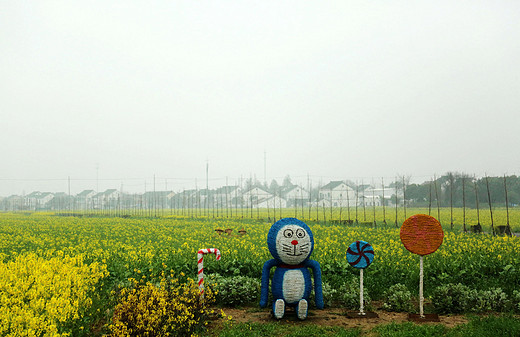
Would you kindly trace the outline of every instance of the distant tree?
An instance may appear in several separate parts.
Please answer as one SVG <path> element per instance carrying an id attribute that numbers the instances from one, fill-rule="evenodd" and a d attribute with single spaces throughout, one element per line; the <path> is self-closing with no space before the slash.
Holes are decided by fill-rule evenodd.
<path id="1" fill-rule="evenodd" d="M 282 185 L 285 189 L 286 188 L 293 186 L 291 179 L 289 175 L 287 175 L 284 179 Z"/>
<path id="2" fill-rule="evenodd" d="M 269 187 L 269 192 L 274 193 L 278 191 L 280 187 L 278 183 L 275 179 L 273 179 L 270 184 Z"/>
<path id="3" fill-rule="evenodd" d="M 406 196 L 409 201 L 415 204 L 423 204 L 427 202 L 428 202 L 429 194 L 429 182 L 425 182 L 427 183 L 417 184 L 411 184 L 406 186 Z"/>

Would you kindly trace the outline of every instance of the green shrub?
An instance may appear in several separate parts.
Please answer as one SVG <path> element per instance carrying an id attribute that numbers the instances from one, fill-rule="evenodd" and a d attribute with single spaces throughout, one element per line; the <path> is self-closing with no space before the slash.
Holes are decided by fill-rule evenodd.
<path id="1" fill-rule="evenodd" d="M 412 310 L 411 297 L 411 293 L 404 284 L 395 284 L 390 287 L 384 294 L 384 298 L 383 309 L 389 311 L 405 312 Z"/>
<path id="2" fill-rule="evenodd" d="M 449 284 L 442 285 L 434 289 L 432 296 L 433 305 L 436 311 L 441 314 L 456 313 L 463 313 L 468 311 L 472 302 L 474 302 L 475 292 L 468 287 L 460 283 L 456 284 L 448 283 Z"/>
<path id="3" fill-rule="evenodd" d="M 499 312 L 507 311 L 510 304 L 507 294 L 503 292 L 501 288 L 492 288 L 490 289 L 477 292 L 471 304 L 471 311 L 479 313 L 484 312 L 494 311 Z"/>
<path id="4" fill-rule="evenodd" d="M 514 290 L 513 293 L 512 300 L 513 310 L 519 312 L 520 312 L 520 291 Z"/>
<path id="5" fill-rule="evenodd" d="M 232 307 L 245 304 L 249 304 L 258 300 L 260 295 L 260 288 L 261 284 L 259 279 L 245 276 L 240 276 L 224 277 L 219 274 L 213 274 L 205 279 L 205 285 L 210 288 L 215 293 L 216 303 L 220 305 L 230 306 Z"/>
<path id="6" fill-rule="evenodd" d="M 349 309 L 359 309 L 360 305 L 359 300 L 360 295 L 359 278 L 355 278 L 350 282 L 346 282 L 340 289 L 339 293 L 339 297 L 343 306 Z M 371 305 L 371 299 L 367 291 L 366 287 L 364 287 L 364 293 L 363 291 L 364 299 L 364 306 L 369 309 Z"/>
<path id="7" fill-rule="evenodd" d="M 337 302 L 338 290 L 334 288 L 327 282 L 322 282 L 322 290 L 324 303 L 325 307 L 329 307 L 334 306 Z M 309 298 L 309 301 L 313 306 L 315 302 L 315 296 L 314 287 L 312 291 Z"/>

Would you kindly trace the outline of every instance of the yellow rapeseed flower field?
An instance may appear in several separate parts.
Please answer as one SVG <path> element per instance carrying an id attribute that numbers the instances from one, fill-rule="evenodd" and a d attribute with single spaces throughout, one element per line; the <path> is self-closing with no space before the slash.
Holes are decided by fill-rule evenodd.
<path id="1" fill-rule="evenodd" d="M 271 258 L 265 241 L 272 221 L 265 219 L 219 218 L 204 217 L 192 218 L 166 214 L 158 218 L 131 217 L 127 218 L 95 216 L 91 217 L 57 216 L 51 213 L 18 214 L 14 213 L 0 213 L 0 304 L 2 328 L 0 335 L 9 335 L 15 328 L 28 331 L 26 335 L 43 334 L 35 326 L 44 322 L 49 336 L 60 334 L 64 326 L 79 327 L 73 322 L 82 320 L 90 303 L 89 296 L 95 292 L 109 295 L 113 288 L 128 287 L 130 278 L 146 280 L 153 283 L 160 283 L 164 273 L 171 274 L 183 281 L 197 276 L 197 249 L 217 247 L 223 256 L 220 262 L 208 255 L 204 258 L 205 274 L 218 273 L 224 276 L 243 275 L 260 278 L 263 263 Z M 345 255 L 349 245 L 356 240 L 368 241 L 375 249 L 375 260 L 365 273 L 365 287 L 375 300 L 393 284 L 402 283 L 414 291 L 418 286 L 418 256 L 409 253 L 400 242 L 399 231 L 387 213 L 387 226 L 379 226 L 334 224 L 329 221 L 307 221 L 314 234 L 315 246 L 312 258 L 320 263 L 324 281 L 334 286 L 352 281 L 359 272 L 348 265 Z M 489 234 L 472 234 L 462 233 L 459 221 L 452 231 L 443 209 L 444 241 L 438 251 L 425 257 L 425 292 L 427 296 L 433 287 L 446 283 L 464 283 L 476 288 L 500 287 L 509 292 L 518 288 L 520 281 L 520 239 L 516 237 L 495 237 Z M 107 295 L 100 312 L 113 310 L 114 299 Z M 512 228 L 518 228 L 519 216 L 511 216 Z M 482 226 L 489 229 L 486 218 L 481 216 Z M 220 234 L 215 229 L 232 230 L 230 235 L 224 232 Z M 347 215 L 345 211 L 341 214 L 346 219 Z M 243 229 L 246 234 L 238 234 Z"/>

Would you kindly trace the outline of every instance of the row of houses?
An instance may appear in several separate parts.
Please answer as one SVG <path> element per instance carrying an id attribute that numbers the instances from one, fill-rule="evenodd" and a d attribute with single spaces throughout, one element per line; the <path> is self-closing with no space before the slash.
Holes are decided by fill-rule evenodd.
<path id="1" fill-rule="evenodd" d="M 97 192 L 93 190 L 85 190 L 73 196 L 63 193 L 40 192 L 36 191 L 24 196 L 13 195 L 0 200 L 0 210 L 61 210 L 65 209 L 84 210 L 109 209 L 121 208 L 125 209 L 140 208 L 148 209 L 153 208 L 247 208 L 279 208 L 312 206 L 317 207 L 338 207 L 371 206 L 392 205 L 395 197 L 399 192 L 394 188 L 385 187 L 379 188 L 368 186 L 360 186 L 353 188 L 343 181 L 332 181 L 314 191 L 314 195 L 307 189 L 299 185 L 292 185 L 281 188 L 273 192 L 262 186 L 255 186 L 245 189 L 235 185 L 229 186 L 223 186 L 216 189 L 194 189 L 177 192 L 171 191 L 151 191 L 140 194 L 123 193 L 116 189 L 109 189 L 103 192 Z"/>

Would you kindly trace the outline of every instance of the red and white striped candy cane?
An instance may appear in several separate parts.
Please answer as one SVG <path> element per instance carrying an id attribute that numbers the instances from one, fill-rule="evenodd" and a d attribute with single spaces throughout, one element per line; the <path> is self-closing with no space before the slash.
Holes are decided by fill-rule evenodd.
<path id="1" fill-rule="evenodd" d="M 206 254 L 215 254 L 216 256 L 216 260 L 219 261 L 221 257 L 221 255 L 219 249 L 215 248 L 210 248 L 206 249 L 200 249 L 197 254 L 198 260 L 198 279 L 199 289 L 201 297 L 204 297 L 204 289 L 203 280 L 204 276 L 203 271 L 203 255 Z"/>

